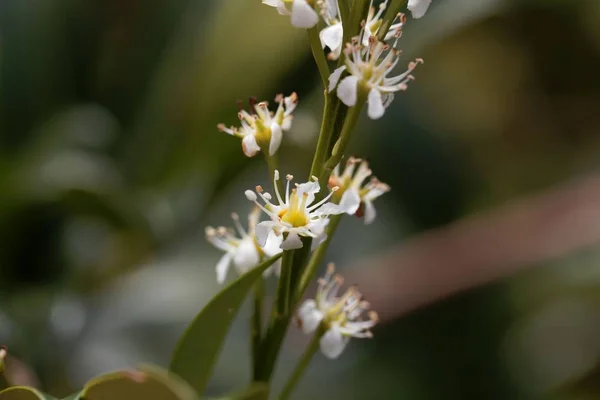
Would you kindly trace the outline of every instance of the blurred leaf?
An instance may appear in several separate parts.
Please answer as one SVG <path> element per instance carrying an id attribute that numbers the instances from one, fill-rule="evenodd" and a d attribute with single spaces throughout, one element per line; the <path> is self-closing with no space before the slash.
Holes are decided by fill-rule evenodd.
<path id="1" fill-rule="evenodd" d="M 255 281 L 261 278 L 263 272 L 282 256 L 280 254 L 265 261 L 243 275 L 220 292 L 204 307 L 188 327 L 180 339 L 173 354 L 169 370 L 180 376 L 189 383 L 201 394 L 211 374 L 213 365 L 216 361 L 229 328 L 237 312 Z"/>
<path id="2" fill-rule="evenodd" d="M 63 400 L 78 400 L 79 398 L 80 393 L 77 393 L 73 394 L 69 396 L 62 399 Z"/>
<path id="3" fill-rule="evenodd" d="M 87 383 L 80 396 L 88 400 L 126 400 L 133 399 L 156 400 L 197 400 L 198 398 L 192 388 L 182 380 L 172 374 L 153 366 L 142 366 L 136 369 L 112 372 L 94 379 Z M 78 397 L 70 397 L 75 399 Z"/>
<path id="4" fill-rule="evenodd" d="M 267 400 L 269 393 L 269 386 L 265 383 L 254 383 L 245 389 L 226 396 L 219 400 Z"/>
<path id="5" fill-rule="evenodd" d="M 14 386 L 6 389 L 0 392 L 0 400 L 57 400 L 53 397 L 40 392 L 33 388 L 27 387 Z"/>

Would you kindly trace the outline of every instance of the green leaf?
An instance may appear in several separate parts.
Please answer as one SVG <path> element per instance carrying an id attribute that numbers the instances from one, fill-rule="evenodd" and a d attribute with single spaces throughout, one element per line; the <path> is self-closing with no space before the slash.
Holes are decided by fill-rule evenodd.
<path id="1" fill-rule="evenodd" d="M 261 383 L 257 382 L 252 384 L 248 387 L 242 391 L 236 392 L 228 395 L 218 400 L 268 400 L 269 392 L 269 386 L 265 383 Z"/>
<path id="2" fill-rule="evenodd" d="M 77 392 L 79 393 L 75 393 L 64 398 L 61 400 L 78 400 L 81 393 L 82 392 Z"/>
<path id="3" fill-rule="evenodd" d="M 0 393 L 0 400 L 56 400 L 54 397 L 44 394 L 33 388 L 21 386 L 15 386 L 2 390 Z"/>
<path id="4" fill-rule="evenodd" d="M 184 381 L 178 377 L 156 367 L 148 366 L 142 366 L 136 369 L 118 371 L 109 373 L 93 379 L 86 384 L 83 390 L 79 395 L 86 400 L 129 400 L 133 399 L 154 400 L 199 400 L 193 389 Z M 71 397 L 67 399 L 77 399 L 78 397 Z"/>
<path id="5" fill-rule="evenodd" d="M 265 261 L 243 275 L 229 285 L 214 297 L 200 312 L 188 327 L 180 339 L 175 349 L 169 369 L 184 379 L 201 395 L 210 377 L 213 366 L 219 354 L 229 328 L 236 314 L 256 280 L 261 278 L 263 272 L 282 256 L 280 254 Z"/>

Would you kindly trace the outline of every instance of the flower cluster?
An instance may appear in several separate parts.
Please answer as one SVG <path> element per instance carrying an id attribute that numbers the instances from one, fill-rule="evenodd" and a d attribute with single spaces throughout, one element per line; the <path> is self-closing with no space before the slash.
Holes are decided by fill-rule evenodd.
<path id="1" fill-rule="evenodd" d="M 273 171 L 273 196 L 261 186 L 245 191 L 245 197 L 256 205 L 248 218 L 248 229 L 243 227 L 237 214 L 232 214 L 235 229 L 207 227 L 206 233 L 207 240 L 225 253 L 216 266 L 217 282 L 223 283 L 231 266 L 241 275 L 282 252 L 282 259 L 265 270 L 264 276 L 283 268 L 276 298 L 277 315 L 290 316 L 296 307 L 295 320 L 305 333 L 316 335 L 310 350 L 319 347 L 328 358 L 336 358 L 341 354 L 351 337 L 368 338 L 372 336 L 371 329 L 379 319 L 354 285 L 341 294 L 343 281 L 331 263 L 324 277 L 318 280 L 318 288 L 315 298 L 296 306 L 317 271 L 323 252 L 315 252 L 306 266 L 299 265 L 293 252 L 310 242 L 312 246 L 307 253 L 319 246 L 327 246 L 326 236 L 335 231 L 339 217 L 331 224 L 333 216 L 345 214 L 363 217 L 366 225 L 372 223 L 377 215 L 373 202 L 391 188 L 375 178 L 366 160 L 349 156 L 344 165 L 338 164 L 322 183 L 314 175 L 305 183 L 292 183 L 294 177 L 287 174 L 282 184 L 274 156 L 283 141 L 283 132 L 290 129 L 294 110 L 298 102 L 297 94 L 279 95 L 275 98 L 277 109 L 271 112 L 268 103 L 250 99 L 250 110 L 239 109 L 240 127 L 218 125 L 218 130 L 241 139 L 244 154 L 250 158 L 262 151 Z M 359 34 L 344 44 L 344 31 L 348 16 L 341 12 L 339 0 L 261 0 L 264 4 L 275 7 L 279 13 L 290 17 L 293 26 L 312 29 L 320 25 L 319 41 L 329 60 L 339 60 L 337 68 L 332 71 L 322 57 L 318 70 L 328 82 L 327 92 L 336 94 L 341 103 L 358 111 L 366 103 L 368 116 L 373 120 L 382 117 L 397 92 L 406 90 L 408 82 L 414 79 L 412 73 L 423 60 L 417 57 L 403 73 L 393 73 L 400 60 L 401 50 L 397 47 L 407 20 L 404 14 L 389 10 L 389 0 L 384 0 L 375 8 L 372 0 L 367 14 L 361 22 Z M 319 141 L 313 163 L 313 173 L 320 177 L 328 171 L 330 160 L 339 161 L 337 152 Z M 432 0 L 409 0 L 407 6 L 414 18 L 422 18 Z M 262 327 L 259 316 L 252 330 L 260 336 Z M 345 117 L 342 131 L 346 132 L 346 123 L 351 128 L 356 119 Z M 298 287 L 293 287 L 291 275 L 300 271 Z M 285 318 L 267 324 L 288 323 Z M 344 113 L 323 118 L 344 118 Z M 270 330 L 263 339 L 268 342 Z M 343 157 L 345 147 L 339 151 Z"/>
<path id="2" fill-rule="evenodd" d="M 297 311 L 296 322 L 306 334 L 313 334 L 320 325 L 324 324 L 325 332 L 320 339 L 320 347 L 323 354 L 329 358 L 337 358 L 345 348 L 351 337 L 360 338 L 372 338 L 370 330 L 378 321 L 377 313 L 373 311 L 368 312 L 368 319 L 362 319 L 362 314 L 370 308 L 369 303 L 363 300 L 361 294 L 355 286 L 351 286 L 344 294 L 338 295 L 339 291 L 343 284 L 343 278 L 335 273 L 335 266 L 329 263 L 325 277 L 318 280 L 318 288 L 315 299 L 305 300 Z"/>
<path id="3" fill-rule="evenodd" d="M 407 90 L 407 82 L 414 79 L 411 74 L 418 64 L 424 62 L 420 58 L 410 63 L 406 71 L 396 76 L 388 77 L 398 63 L 401 51 L 396 48 L 401 32 L 399 27 L 398 33 L 392 46 L 372 38 L 371 38 L 367 47 L 362 43 L 359 37 L 355 37 L 352 42 L 348 44 L 344 50 L 346 56 L 344 65 L 336 69 L 329 77 L 329 92 L 333 91 L 337 86 L 337 95 L 344 104 L 350 107 L 355 106 L 361 92 L 367 94 L 368 114 L 370 118 L 375 119 L 381 118 L 394 97 L 394 92 Z M 341 75 L 346 72 L 350 73 L 340 81 Z M 404 17 L 400 17 L 403 22 Z"/>
<path id="4" fill-rule="evenodd" d="M 389 191 L 391 187 L 372 176 L 372 172 L 368 165 L 367 161 L 353 157 L 349 157 L 343 172 L 340 172 L 340 165 L 336 166 L 329 179 L 329 187 L 339 187 L 339 189 L 335 196 L 339 197 L 339 207 L 347 214 L 365 218 L 365 224 L 370 224 L 375 220 L 376 212 L 373 202 L 376 198 Z M 370 177 L 369 182 L 365 182 Z"/>
<path id="5" fill-rule="evenodd" d="M 293 93 L 289 96 L 285 97 L 280 94 L 276 96 L 275 100 L 278 104 L 277 111 L 274 113 L 269 110 L 268 103 L 264 101 L 257 103 L 254 98 L 250 98 L 250 113 L 242 109 L 238 112 L 238 117 L 241 123 L 241 128 L 231 127 L 227 127 L 223 124 L 218 124 L 217 128 L 221 131 L 231 135 L 242 139 L 242 148 L 245 155 L 251 157 L 257 154 L 261 149 L 271 156 L 275 154 L 279 148 L 282 140 L 282 132 L 290 129 L 293 117 L 292 113 L 296 107 L 298 100 L 296 93 Z"/>
<path id="6" fill-rule="evenodd" d="M 278 235 L 284 235 L 285 239 L 281 245 L 283 250 L 297 249 L 303 246 L 300 236 L 314 238 L 313 246 L 317 246 L 326 239 L 325 228 L 329 222 L 328 216 L 345 212 L 339 206 L 328 201 L 333 194 L 339 188 L 333 187 L 328 195 L 323 199 L 315 203 L 315 196 L 320 190 L 320 186 L 316 177 L 307 183 L 297 184 L 290 192 L 290 183 L 293 178 L 292 174 L 287 176 L 284 197 L 280 194 L 278 187 L 279 173 L 275 170 L 274 187 L 277 204 L 272 203 L 272 196 L 260 186 L 256 186 L 256 192 L 249 190 L 245 192 L 247 198 L 255 203 L 270 217 L 270 221 L 264 221 L 259 223 L 256 228 L 256 235 L 259 244 L 264 244 L 270 233 L 274 232 Z M 264 205 L 258 202 L 258 196 L 263 200 Z"/>

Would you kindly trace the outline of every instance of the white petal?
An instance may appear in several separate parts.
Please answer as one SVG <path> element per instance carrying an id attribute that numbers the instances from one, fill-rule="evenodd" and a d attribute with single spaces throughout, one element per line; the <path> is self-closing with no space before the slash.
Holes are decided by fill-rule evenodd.
<path id="1" fill-rule="evenodd" d="M 331 328 L 326 332 L 320 340 L 320 347 L 323 354 L 327 357 L 331 359 L 335 359 L 341 354 L 348 342 L 349 338 L 342 335 L 337 328 L 337 325 L 333 324 Z"/>
<path id="2" fill-rule="evenodd" d="M 217 282 L 221 285 L 225 280 L 229 266 L 232 260 L 232 255 L 231 253 L 227 253 L 222 256 L 222 257 L 217 264 L 216 268 Z"/>
<path id="3" fill-rule="evenodd" d="M 274 122 L 271 126 L 271 137 L 269 145 L 269 155 L 274 155 L 277 151 L 281 143 L 282 137 L 282 129 L 280 125 Z"/>
<path id="4" fill-rule="evenodd" d="M 273 7 L 277 7 L 280 5 L 281 1 L 282 0 L 262 0 L 262 4 L 264 4 Z"/>
<path id="5" fill-rule="evenodd" d="M 338 11 L 338 7 L 337 0 L 326 0 L 326 8 L 328 15 L 328 17 L 332 19 L 337 17 Z"/>
<path id="6" fill-rule="evenodd" d="M 297 313 L 299 318 L 301 322 L 301 326 L 303 333 L 308 334 L 314 333 L 321 322 L 324 316 L 324 314 L 318 309 L 315 301 L 311 299 L 304 301 L 298 309 Z"/>
<path id="7" fill-rule="evenodd" d="M 320 207 L 316 210 L 313 212 L 318 215 L 323 215 L 325 216 L 342 214 L 346 212 L 345 210 L 338 205 L 330 202 L 328 202 Z"/>
<path id="8" fill-rule="evenodd" d="M 308 4 L 306 0 L 294 0 L 292 5 L 291 18 L 291 24 L 299 28 L 310 28 L 314 27 L 317 23 L 319 18 L 318 13 Z"/>
<path id="9" fill-rule="evenodd" d="M 356 104 L 357 98 L 358 84 L 359 78 L 355 76 L 351 75 L 343 79 L 340 83 L 337 89 L 337 94 L 341 101 L 346 105 L 350 107 L 354 106 Z"/>
<path id="10" fill-rule="evenodd" d="M 348 188 L 343 194 L 339 204 L 340 208 L 344 210 L 348 215 L 353 215 L 357 212 L 361 202 L 360 196 L 357 189 L 352 188 Z"/>
<path id="11" fill-rule="evenodd" d="M 303 244 L 298 235 L 296 232 L 289 232 L 287 236 L 281 245 L 281 249 L 286 250 L 297 249 L 302 248 Z"/>
<path id="12" fill-rule="evenodd" d="M 323 235 L 326 227 L 329 223 L 329 219 L 327 218 L 319 218 L 319 219 L 309 222 L 308 226 L 307 227 L 315 236 L 316 237 Z"/>
<path id="13" fill-rule="evenodd" d="M 342 46 L 343 36 L 343 28 L 341 23 L 337 23 L 321 30 L 319 34 L 320 40 L 323 48 L 327 47 L 333 52 L 338 50 Z"/>
<path id="14" fill-rule="evenodd" d="M 382 95 L 380 91 L 374 88 L 369 91 L 368 98 L 368 116 L 372 119 L 377 119 L 381 118 L 384 114 L 385 108 L 383 104 Z"/>
<path id="15" fill-rule="evenodd" d="M 292 116 L 290 115 L 291 116 L 284 117 L 281 127 L 283 131 L 287 131 L 287 130 L 291 129 L 292 123 Z"/>
<path id="16" fill-rule="evenodd" d="M 407 8 L 411 11 L 412 15 L 413 18 L 417 19 L 423 17 L 426 12 L 431 2 L 431 0 L 409 0 L 408 3 Z"/>
<path id="17" fill-rule="evenodd" d="M 277 235 L 274 231 L 270 231 L 268 234 L 265 245 L 261 247 L 263 251 L 267 256 L 267 257 L 271 257 L 282 252 L 280 247 L 283 240 L 283 235 Z"/>
<path id="18" fill-rule="evenodd" d="M 248 236 L 247 238 L 242 241 L 236 250 L 235 255 L 234 253 L 233 261 L 239 273 L 242 274 L 246 272 L 250 269 L 258 265 L 260 258 L 259 254 L 255 246 L 253 237 Z"/>
<path id="19" fill-rule="evenodd" d="M 246 135 L 242 140 L 242 146 L 244 154 L 249 157 L 253 157 L 255 155 L 260 151 L 260 147 L 258 145 L 254 136 L 252 135 Z"/>
<path id="20" fill-rule="evenodd" d="M 311 246 L 311 251 L 313 251 L 326 240 L 328 236 L 326 235 L 328 234 L 324 233 L 320 235 L 313 239 Z"/>
<path id="21" fill-rule="evenodd" d="M 269 232 L 271 232 L 273 228 L 274 224 L 272 221 L 265 221 L 258 223 L 255 229 L 255 235 L 258 243 L 260 247 L 264 247 L 266 243 L 268 236 Z"/>
<path id="22" fill-rule="evenodd" d="M 376 210 L 371 201 L 365 201 L 365 209 L 364 214 L 365 224 L 369 224 L 373 222 L 376 216 Z"/>
<path id="23" fill-rule="evenodd" d="M 328 79 L 329 80 L 329 84 L 328 91 L 331 92 L 335 89 L 342 74 L 346 69 L 345 65 L 334 70 L 330 75 Z"/>

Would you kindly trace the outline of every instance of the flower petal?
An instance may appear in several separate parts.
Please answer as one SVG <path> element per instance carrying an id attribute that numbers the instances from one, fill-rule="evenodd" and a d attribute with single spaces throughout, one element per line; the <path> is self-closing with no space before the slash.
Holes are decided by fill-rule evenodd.
<path id="1" fill-rule="evenodd" d="M 287 236 L 281 245 L 281 249 L 285 250 L 298 249 L 303 247 L 303 244 L 299 237 L 299 235 L 295 232 L 289 232 Z"/>
<path id="2" fill-rule="evenodd" d="M 275 122 L 271 124 L 271 137 L 269 145 L 269 155 L 272 156 L 276 153 L 281 143 L 282 137 L 282 129 L 280 125 Z"/>
<path id="3" fill-rule="evenodd" d="M 376 216 L 376 211 L 374 206 L 372 202 L 370 201 L 365 201 L 365 207 L 364 216 L 365 224 L 369 224 L 373 222 Z"/>
<path id="4" fill-rule="evenodd" d="M 217 264 L 216 268 L 217 282 L 221 285 L 225 280 L 229 266 L 232 260 L 232 253 L 225 253 L 221 258 Z"/>
<path id="5" fill-rule="evenodd" d="M 246 135 L 242 140 L 242 148 L 245 155 L 249 157 L 253 157 L 255 155 L 260 151 L 260 147 L 258 145 L 254 136 L 252 135 Z"/>
<path id="6" fill-rule="evenodd" d="M 327 218 L 319 218 L 308 223 L 307 226 L 308 230 L 316 237 L 323 235 L 326 227 L 329 223 L 329 219 Z"/>
<path id="7" fill-rule="evenodd" d="M 339 206 L 342 210 L 349 215 L 353 215 L 357 212 L 361 202 L 360 194 L 357 190 L 353 188 L 349 188 L 344 192 L 340 201 Z"/>
<path id="8" fill-rule="evenodd" d="M 317 12 L 308 4 L 306 0 L 294 0 L 292 5 L 291 18 L 291 22 L 295 27 L 302 28 L 311 28 L 315 26 L 318 22 L 319 17 Z"/>
<path id="9" fill-rule="evenodd" d="M 411 11 L 412 15 L 413 18 L 417 19 L 423 17 L 427 10 L 431 2 L 431 0 L 409 0 L 408 3 L 407 8 Z"/>
<path id="10" fill-rule="evenodd" d="M 357 98 L 358 84 L 359 78 L 353 75 L 351 75 L 344 78 L 340 83 L 337 89 L 337 94 L 341 101 L 346 105 L 350 107 L 354 106 L 356 104 Z"/>
<path id="11" fill-rule="evenodd" d="M 238 273 L 242 274 L 246 272 L 257 265 L 261 259 L 254 243 L 254 238 L 249 236 L 241 241 L 235 252 L 233 257 L 233 261 Z"/>
<path id="12" fill-rule="evenodd" d="M 342 74 L 346 69 L 347 68 L 345 65 L 336 69 L 330 74 L 329 79 L 328 77 L 329 83 L 328 92 L 332 92 L 335 89 Z"/>
<path id="13" fill-rule="evenodd" d="M 343 40 L 343 28 L 341 23 L 336 23 L 321 30 L 319 34 L 320 40 L 323 48 L 327 47 L 333 52 L 338 52 L 339 49 L 341 49 Z"/>
<path id="14" fill-rule="evenodd" d="M 373 87 L 369 92 L 368 97 L 368 116 L 372 119 L 377 119 L 381 118 L 384 114 L 385 110 L 383 103 L 382 95 L 380 91 Z"/>
<path id="15" fill-rule="evenodd" d="M 280 247 L 283 240 L 283 235 L 278 235 L 273 231 L 269 231 L 265 244 L 262 248 L 263 251 L 267 257 L 271 257 L 276 255 L 282 252 Z"/>
<path id="16" fill-rule="evenodd" d="M 309 334 L 314 333 L 324 317 L 323 312 L 319 310 L 315 301 L 316 300 L 309 299 L 304 301 L 297 311 L 297 316 L 301 323 L 301 328 L 304 334 Z"/>
<path id="17" fill-rule="evenodd" d="M 260 247 L 264 247 L 266 243 L 269 233 L 270 232 L 272 231 L 274 224 L 272 221 L 261 221 L 263 222 L 258 223 L 255 229 L 255 235 L 258 243 Z"/>
<path id="18" fill-rule="evenodd" d="M 320 340 L 320 347 L 323 354 L 330 359 L 334 359 L 338 357 L 342 352 L 349 341 L 348 337 L 342 335 L 338 328 L 337 324 L 332 324 L 331 328 L 326 332 Z"/>

